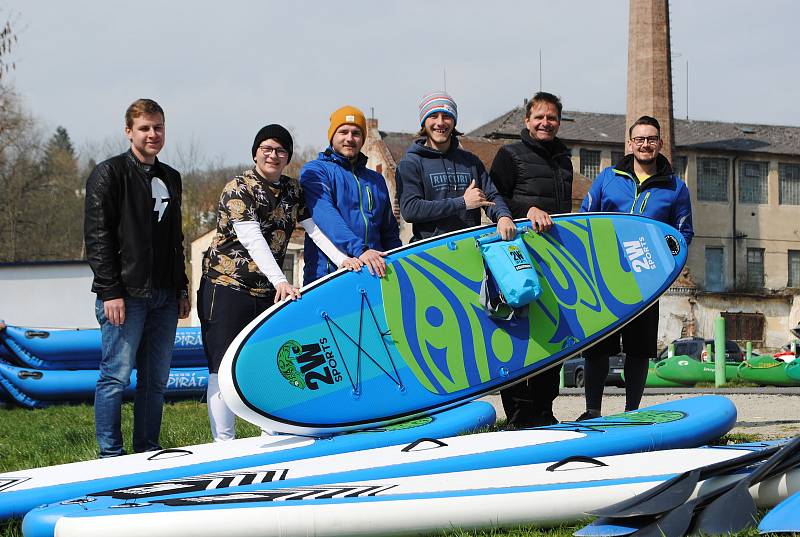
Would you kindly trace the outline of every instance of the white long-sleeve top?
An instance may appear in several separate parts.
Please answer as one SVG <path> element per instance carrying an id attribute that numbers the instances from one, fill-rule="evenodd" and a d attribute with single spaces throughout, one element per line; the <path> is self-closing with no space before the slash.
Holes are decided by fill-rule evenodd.
<path id="1" fill-rule="evenodd" d="M 239 242 L 243 245 L 258 268 L 268 279 L 274 287 L 281 283 L 286 283 L 287 279 L 272 253 L 266 240 L 262 234 L 259 222 L 255 221 L 234 222 L 233 228 Z M 340 266 L 347 256 L 336 247 L 314 222 L 312 218 L 308 218 L 299 222 L 313 241 L 336 266 Z"/>

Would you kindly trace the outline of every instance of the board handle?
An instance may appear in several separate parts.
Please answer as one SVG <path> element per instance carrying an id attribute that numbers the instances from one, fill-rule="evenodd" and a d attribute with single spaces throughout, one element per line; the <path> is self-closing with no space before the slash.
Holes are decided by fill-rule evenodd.
<path id="1" fill-rule="evenodd" d="M 581 462 L 593 464 L 597 466 L 607 466 L 607 464 L 599 460 L 592 457 L 579 455 L 574 455 L 561 460 L 547 467 L 546 471 L 550 472 L 554 471 L 560 467 L 572 462 Z"/>
<path id="2" fill-rule="evenodd" d="M 432 438 L 420 438 L 409 444 L 400 450 L 403 452 L 408 452 L 419 446 L 421 444 L 425 442 L 429 442 L 434 444 L 438 447 L 446 447 L 447 445 L 446 443 L 440 440 Z"/>
<path id="3" fill-rule="evenodd" d="M 149 461 L 156 460 L 161 458 L 165 455 L 171 455 L 180 456 L 191 455 L 193 452 L 189 450 L 178 448 L 169 448 L 158 451 L 146 459 Z"/>
<path id="4" fill-rule="evenodd" d="M 47 331 L 39 330 L 41 331 L 33 330 L 26 330 L 25 333 L 25 337 L 28 339 L 38 338 L 45 339 L 49 337 L 50 333 Z"/>

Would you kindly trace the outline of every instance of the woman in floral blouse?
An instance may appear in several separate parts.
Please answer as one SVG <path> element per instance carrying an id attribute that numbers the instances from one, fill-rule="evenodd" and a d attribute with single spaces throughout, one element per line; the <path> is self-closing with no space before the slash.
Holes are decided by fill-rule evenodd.
<path id="1" fill-rule="evenodd" d="M 203 341 L 210 372 L 207 394 L 208 410 L 214 441 L 234 439 L 235 418 L 219 394 L 218 375 L 219 365 L 230 343 L 247 324 L 273 304 L 285 299 L 299 298 L 299 290 L 288 282 L 281 268 L 292 232 L 299 221 L 315 242 L 335 264 L 353 270 L 360 269 L 362 261 L 344 256 L 316 227 L 306 211 L 302 190 L 298 181 L 281 174 L 292 158 L 293 141 L 289 132 L 280 125 L 272 124 L 264 127 L 257 133 L 252 148 L 254 167 L 233 178 L 225 185 L 219 202 L 217 230 L 203 261 L 203 275 L 198 292 L 197 302 Z"/>

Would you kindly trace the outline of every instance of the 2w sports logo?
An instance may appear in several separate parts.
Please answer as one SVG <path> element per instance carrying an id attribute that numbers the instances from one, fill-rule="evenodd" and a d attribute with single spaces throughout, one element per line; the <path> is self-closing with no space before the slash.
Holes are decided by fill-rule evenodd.
<path id="1" fill-rule="evenodd" d="M 652 253 L 644 237 L 640 237 L 638 240 L 622 242 L 628 259 L 634 272 L 638 273 L 644 270 L 656 269 L 656 264 L 653 258 Z"/>
<path id="2" fill-rule="evenodd" d="M 531 265 L 526 257 L 519 247 L 513 244 L 511 244 L 507 247 L 507 251 L 516 271 L 531 269 Z"/>
<path id="3" fill-rule="evenodd" d="M 314 390 L 319 390 L 319 383 L 332 385 L 341 381 L 343 377 L 338 368 L 338 362 L 326 338 L 321 338 L 318 343 L 302 345 L 298 341 L 290 340 L 282 345 L 277 354 L 277 365 L 282 376 L 293 386 L 300 389 L 308 388 Z"/>

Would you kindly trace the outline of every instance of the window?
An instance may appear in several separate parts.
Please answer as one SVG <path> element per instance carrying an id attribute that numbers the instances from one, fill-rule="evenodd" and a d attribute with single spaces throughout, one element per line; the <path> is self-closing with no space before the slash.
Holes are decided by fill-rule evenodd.
<path id="1" fill-rule="evenodd" d="M 705 250 L 705 287 L 707 291 L 719 292 L 724 290 L 724 251 L 722 247 L 707 247 Z"/>
<path id="2" fill-rule="evenodd" d="M 764 287 L 764 249 L 758 248 L 747 248 L 747 287 L 753 289 L 759 289 Z"/>
<path id="3" fill-rule="evenodd" d="M 787 286 L 795 288 L 800 286 L 800 251 L 796 250 L 788 250 L 788 279 Z"/>
<path id="4" fill-rule="evenodd" d="M 779 164 L 779 204 L 800 205 L 800 165 L 796 164 Z"/>
<path id="5" fill-rule="evenodd" d="M 721 158 L 698 158 L 697 185 L 697 194 L 698 200 L 705 201 L 713 201 L 728 202 L 728 160 Z"/>
<path id="6" fill-rule="evenodd" d="M 614 166 L 623 159 L 625 155 L 624 151 L 611 151 L 611 162 L 612 166 Z"/>
<path id="7" fill-rule="evenodd" d="M 739 312 L 735 313 L 725 312 L 719 314 L 725 319 L 726 335 L 726 339 L 738 341 L 751 341 L 756 344 L 764 342 L 764 334 L 765 318 L 763 314 L 759 313 L 747 313 Z"/>
<path id="8" fill-rule="evenodd" d="M 600 173 L 600 159 L 601 151 L 582 149 L 580 151 L 580 170 L 583 175 L 592 180 Z"/>
<path id="9" fill-rule="evenodd" d="M 672 169 L 673 167 L 673 173 L 677 175 L 681 178 L 685 180 L 688 160 L 688 157 L 684 156 L 673 156 Z"/>
<path id="10" fill-rule="evenodd" d="M 291 285 L 295 285 L 294 270 L 295 261 L 295 257 L 296 257 L 294 253 L 286 252 L 282 266 L 282 270 L 288 281 Z"/>
<path id="11" fill-rule="evenodd" d="M 768 162 L 742 161 L 740 165 L 739 192 L 739 201 L 743 203 L 766 204 L 768 201 L 767 186 Z"/>

